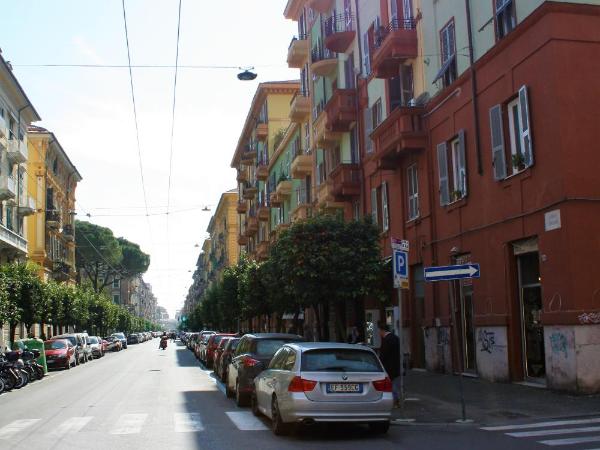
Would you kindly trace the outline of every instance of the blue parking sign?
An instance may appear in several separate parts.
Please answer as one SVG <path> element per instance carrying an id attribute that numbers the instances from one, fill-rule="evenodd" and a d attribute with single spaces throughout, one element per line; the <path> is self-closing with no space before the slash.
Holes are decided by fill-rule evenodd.
<path id="1" fill-rule="evenodd" d="M 394 278 L 401 278 L 408 279 L 408 252 L 403 251 L 399 250 L 393 250 L 393 266 Z"/>

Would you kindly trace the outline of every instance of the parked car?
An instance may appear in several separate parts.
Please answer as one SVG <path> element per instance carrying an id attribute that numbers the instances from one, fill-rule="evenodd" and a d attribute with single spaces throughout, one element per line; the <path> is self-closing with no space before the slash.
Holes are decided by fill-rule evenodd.
<path id="1" fill-rule="evenodd" d="M 76 333 L 80 338 L 83 343 L 84 343 L 82 347 L 85 354 L 86 361 L 90 361 L 94 359 L 93 353 L 92 352 L 92 348 L 90 344 L 89 337 L 88 333 L 84 332 L 82 333 Z"/>
<path id="2" fill-rule="evenodd" d="M 367 423 L 374 432 L 383 433 L 388 432 L 393 404 L 392 383 L 375 353 L 369 347 L 351 344 L 324 342 L 314 343 L 287 343 L 275 354 L 267 369 L 261 372 L 254 380 L 255 390 L 252 396 L 252 410 L 255 415 L 263 414 L 272 419 L 272 431 L 278 435 L 287 433 L 292 424 L 322 422 L 344 422 Z"/>
<path id="3" fill-rule="evenodd" d="M 217 333 L 209 336 L 206 343 L 204 351 L 204 359 L 203 361 L 207 368 L 212 368 L 214 360 L 215 352 L 221 340 L 225 337 L 231 337 L 235 336 L 235 333 Z"/>
<path id="4" fill-rule="evenodd" d="M 196 356 L 196 358 L 203 362 L 205 361 L 206 347 L 208 340 L 210 336 L 216 333 L 215 331 L 201 331 L 197 339 L 193 350 Z"/>
<path id="5" fill-rule="evenodd" d="M 218 360 L 219 361 L 215 361 L 215 372 L 221 381 L 226 382 L 227 378 L 228 368 L 229 363 L 231 362 L 231 358 L 236 349 L 239 342 L 241 338 L 224 338 L 221 342 L 228 340 L 223 345 L 223 349 Z"/>
<path id="6" fill-rule="evenodd" d="M 97 337 L 101 345 L 103 355 L 107 353 L 109 351 L 108 348 L 108 343 L 105 339 L 98 336 L 99 337 Z"/>
<path id="7" fill-rule="evenodd" d="M 77 365 L 77 361 L 75 348 L 68 339 L 52 339 L 44 341 L 46 361 L 48 369 L 60 368 L 69 369 L 73 366 Z"/>
<path id="8" fill-rule="evenodd" d="M 69 340 L 75 349 L 75 356 L 78 364 L 87 362 L 89 353 L 86 349 L 87 343 L 82 335 L 78 333 L 69 333 L 71 334 L 66 334 L 55 336 L 54 335 L 53 339 L 65 339 Z"/>
<path id="9" fill-rule="evenodd" d="M 228 373 L 226 387 L 227 396 L 235 396 L 237 406 L 245 406 L 250 399 L 250 396 L 254 389 L 253 379 L 263 370 L 267 367 L 274 354 L 285 344 L 291 342 L 300 342 L 304 340 L 301 336 L 291 334 L 269 333 L 257 333 L 253 334 L 247 334 L 242 337 L 228 367 Z"/>
<path id="10" fill-rule="evenodd" d="M 107 343 L 107 350 L 110 351 L 118 351 L 122 350 L 122 341 L 118 338 L 114 336 L 109 336 L 104 339 Z"/>
<path id="11" fill-rule="evenodd" d="M 216 375 L 217 373 L 217 366 L 220 362 L 223 351 L 227 343 L 232 337 L 226 336 L 221 339 L 214 352 L 213 363 L 213 371 Z"/>
<path id="12" fill-rule="evenodd" d="M 137 344 L 141 342 L 141 336 L 137 335 L 139 334 L 131 333 L 127 338 L 127 344 Z"/>
<path id="13" fill-rule="evenodd" d="M 123 350 L 124 349 L 127 349 L 127 340 L 124 334 L 125 333 L 120 332 L 114 333 L 111 335 L 116 337 L 121 341 Z"/>
<path id="14" fill-rule="evenodd" d="M 89 342 L 92 354 L 93 357 L 98 358 L 104 356 L 104 353 L 101 341 L 101 339 L 96 336 L 90 336 L 89 338 Z"/>

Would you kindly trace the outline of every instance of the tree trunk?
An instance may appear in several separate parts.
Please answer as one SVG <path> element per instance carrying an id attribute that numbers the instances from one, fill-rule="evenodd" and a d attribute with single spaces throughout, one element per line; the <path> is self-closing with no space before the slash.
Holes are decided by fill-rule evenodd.
<path id="1" fill-rule="evenodd" d="M 12 344 L 15 340 L 16 328 L 18 324 L 17 322 L 12 322 L 10 323 L 9 334 L 9 343 L 11 346 L 12 348 Z"/>
<path id="2" fill-rule="evenodd" d="M 322 331 L 321 322 L 320 305 L 312 305 L 313 313 L 314 311 L 316 321 L 317 327 L 316 326 L 317 332 L 316 340 L 317 342 L 321 341 L 321 333 Z"/>

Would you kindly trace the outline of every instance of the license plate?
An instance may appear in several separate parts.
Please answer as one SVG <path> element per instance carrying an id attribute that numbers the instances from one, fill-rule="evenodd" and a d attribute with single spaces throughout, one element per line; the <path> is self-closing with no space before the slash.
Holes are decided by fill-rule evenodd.
<path id="1" fill-rule="evenodd" d="M 358 383 L 328 383 L 326 386 L 327 393 L 362 393 L 362 384 Z"/>

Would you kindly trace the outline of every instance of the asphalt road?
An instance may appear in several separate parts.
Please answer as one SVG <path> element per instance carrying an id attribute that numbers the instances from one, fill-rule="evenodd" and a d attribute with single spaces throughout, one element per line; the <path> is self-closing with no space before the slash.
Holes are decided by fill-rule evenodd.
<path id="1" fill-rule="evenodd" d="M 130 347 L 126 350 L 66 371 L 54 372 L 45 378 L 20 390 L 0 395 L 0 449 L 217 449 L 222 450 L 245 449 L 277 450 L 286 449 L 428 449 L 508 449 L 557 448 L 578 449 L 600 447 L 600 418 L 587 418 L 575 423 L 546 422 L 519 428 L 485 430 L 476 424 L 421 424 L 393 425 L 386 436 L 373 436 L 365 426 L 331 426 L 304 428 L 289 437 L 275 437 L 269 429 L 270 423 L 267 419 L 255 419 L 248 408 L 238 408 L 223 393 L 223 387 L 205 370 L 201 368 L 191 352 L 180 344 L 170 344 L 166 351 L 158 350 L 158 339 Z M 559 446 L 544 444 L 541 440 L 579 439 L 579 441 L 566 441 Z M 587 429 L 566 434 L 560 429 Z"/>

